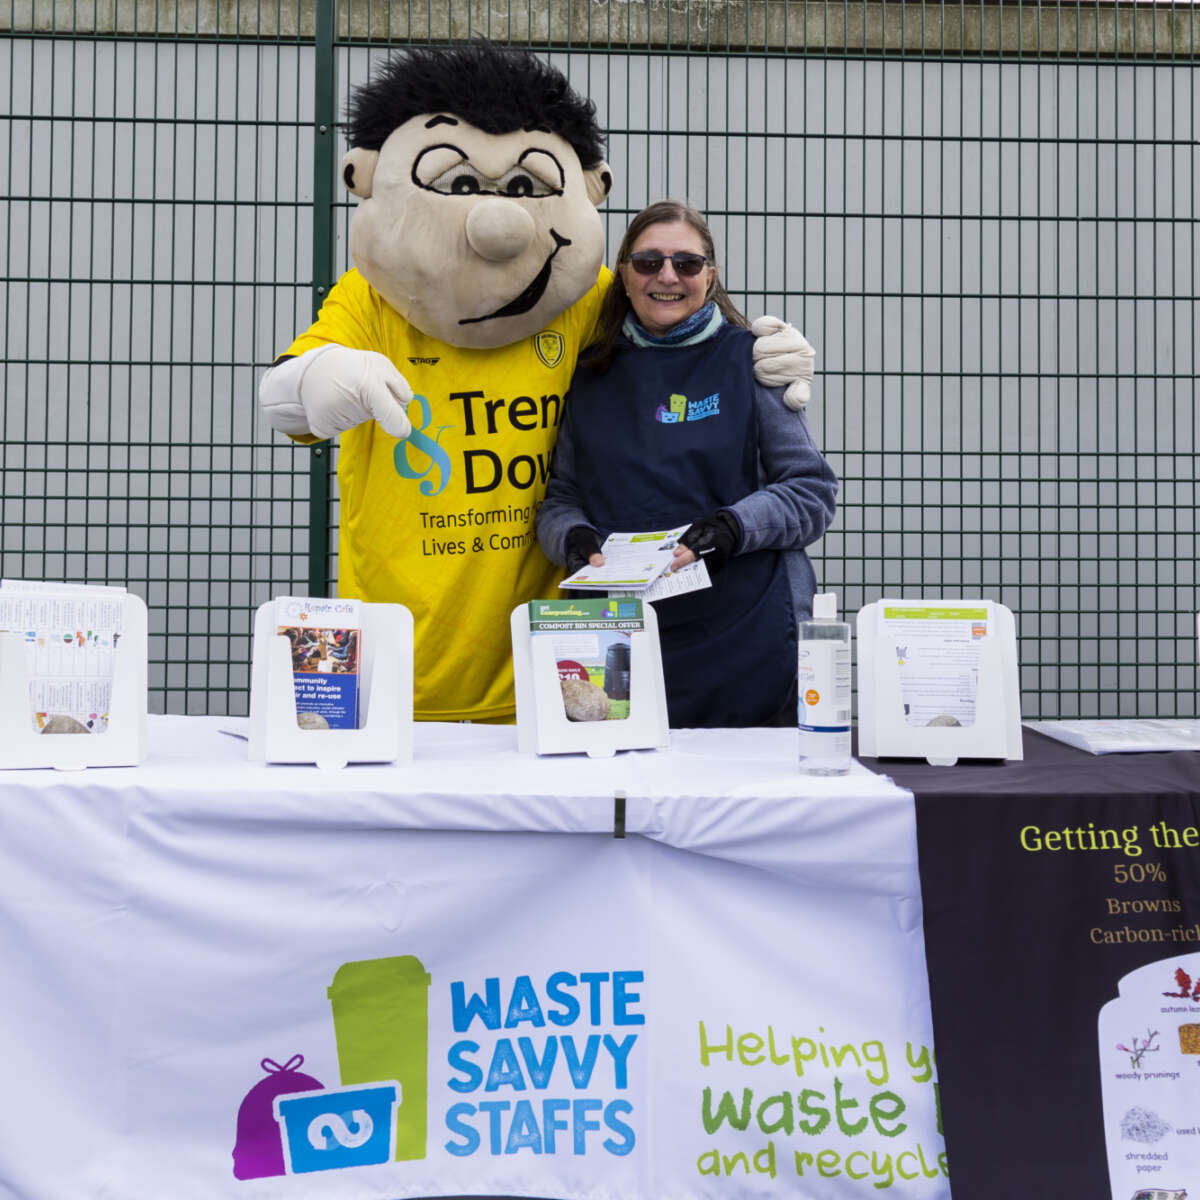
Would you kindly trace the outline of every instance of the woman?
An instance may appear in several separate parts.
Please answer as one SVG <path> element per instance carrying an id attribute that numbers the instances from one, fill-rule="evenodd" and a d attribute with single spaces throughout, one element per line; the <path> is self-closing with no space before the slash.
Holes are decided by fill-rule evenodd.
<path id="1" fill-rule="evenodd" d="M 574 376 L 544 501 L 535 524 L 546 555 L 570 571 L 601 562 L 599 547 L 609 532 L 661 529 L 692 522 L 672 560 L 675 569 L 702 557 L 713 577 L 713 587 L 656 602 L 671 726 L 714 727 L 793 724 L 796 719 L 796 625 L 810 614 L 816 579 L 803 547 L 821 537 L 834 514 L 837 480 L 813 442 L 802 416 L 785 408 L 780 391 L 763 388 L 752 378 L 752 334 L 718 280 L 712 236 L 701 214 L 682 203 L 663 200 L 635 216 L 620 247 L 614 283 L 603 304 L 599 342 L 583 358 Z"/>

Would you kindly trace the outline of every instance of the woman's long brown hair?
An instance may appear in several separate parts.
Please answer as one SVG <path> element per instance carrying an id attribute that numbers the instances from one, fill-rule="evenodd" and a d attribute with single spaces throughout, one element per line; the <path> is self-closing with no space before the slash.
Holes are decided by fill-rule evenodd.
<path id="1" fill-rule="evenodd" d="M 715 248 L 711 231 L 703 215 L 682 201 L 664 200 L 648 206 L 633 218 L 624 236 L 617 256 L 615 278 L 603 301 L 598 321 L 598 338 L 581 356 L 580 363 L 599 374 L 604 373 L 611 364 L 615 344 L 631 305 L 618 268 L 628 260 L 631 247 L 644 230 L 653 224 L 683 222 L 693 228 L 700 236 L 706 257 L 715 266 Z M 713 301 L 731 324 L 745 328 L 749 326 L 747 319 L 735 306 L 722 285 L 719 272 L 714 277 L 706 299 Z"/>

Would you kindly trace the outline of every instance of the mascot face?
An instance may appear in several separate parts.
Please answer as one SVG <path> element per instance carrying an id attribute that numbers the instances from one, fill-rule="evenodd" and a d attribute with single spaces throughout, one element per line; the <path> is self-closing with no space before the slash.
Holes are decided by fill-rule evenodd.
<path id="1" fill-rule="evenodd" d="M 385 300 L 419 330 L 458 347 L 489 348 L 507 345 L 537 332 L 586 293 L 594 283 L 603 260 L 603 228 L 596 206 L 607 193 L 611 178 L 604 163 L 585 171 L 573 147 L 559 135 L 535 130 L 491 135 L 449 113 L 416 115 L 395 129 L 377 151 L 354 148 L 343 158 L 343 180 L 361 198 L 350 224 L 350 251 L 357 269 Z"/>

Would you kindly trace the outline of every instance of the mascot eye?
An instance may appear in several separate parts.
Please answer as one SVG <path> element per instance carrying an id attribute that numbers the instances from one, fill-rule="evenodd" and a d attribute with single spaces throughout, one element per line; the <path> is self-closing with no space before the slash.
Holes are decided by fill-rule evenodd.
<path id="1" fill-rule="evenodd" d="M 417 157 L 413 166 L 412 176 L 413 182 L 422 187 L 434 187 L 442 190 L 440 182 L 443 177 L 450 179 L 456 173 L 455 169 L 464 166 L 467 160 L 467 154 L 458 147 L 448 144 L 441 144 L 425 148 Z"/>
<path id="2" fill-rule="evenodd" d="M 516 167 L 506 173 L 498 182 L 498 194 L 513 197 L 542 197 L 555 194 L 556 190 L 530 171 L 521 167 Z"/>
<path id="3" fill-rule="evenodd" d="M 472 195 L 491 190 L 491 183 L 468 163 L 461 159 L 424 186 L 443 194 L 460 195 Z"/>
<path id="4" fill-rule="evenodd" d="M 531 175 L 535 181 L 535 194 L 560 194 L 565 186 L 565 175 L 561 165 L 552 153 L 545 150 L 531 148 L 522 153 L 516 170 Z"/>

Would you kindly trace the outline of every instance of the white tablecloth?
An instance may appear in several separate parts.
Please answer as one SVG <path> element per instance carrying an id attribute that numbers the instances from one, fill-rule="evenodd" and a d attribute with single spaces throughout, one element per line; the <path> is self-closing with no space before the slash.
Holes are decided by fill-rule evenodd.
<path id="1" fill-rule="evenodd" d="M 18 1197 L 404 1197 L 461 1194 L 676 1200 L 711 1196 L 860 1196 L 885 1180 L 890 1196 L 948 1196 L 937 1123 L 911 796 L 861 768 L 833 780 L 799 775 L 791 730 L 675 731 L 669 751 L 626 752 L 611 759 L 519 756 L 512 727 L 419 724 L 412 763 L 331 771 L 247 763 L 246 743 L 219 731 L 228 718 L 151 717 L 149 759 L 139 768 L 9 772 L 0 777 L 0 938 L 6 967 L 0 1049 L 10 1085 L 0 1109 L 0 1185 Z M 427 1023 L 394 1036 L 426 1039 L 427 1079 L 399 1080 L 398 1122 L 418 1131 L 422 1156 L 343 1164 L 359 1101 L 341 1054 L 348 1039 L 326 995 L 340 966 L 415 961 L 429 975 Z M 251 1088 L 300 1053 L 308 1085 L 351 1122 L 325 1137 L 333 1154 L 293 1148 L 290 1173 L 234 1178 L 235 1142 L 245 1176 L 250 1126 L 238 1127 L 239 1105 Z M 624 796 L 626 838 L 613 838 L 614 796 Z M 391 1080 L 405 1069 L 383 1052 L 378 1079 Z M 268 1118 L 267 1141 L 296 1133 Z"/>

